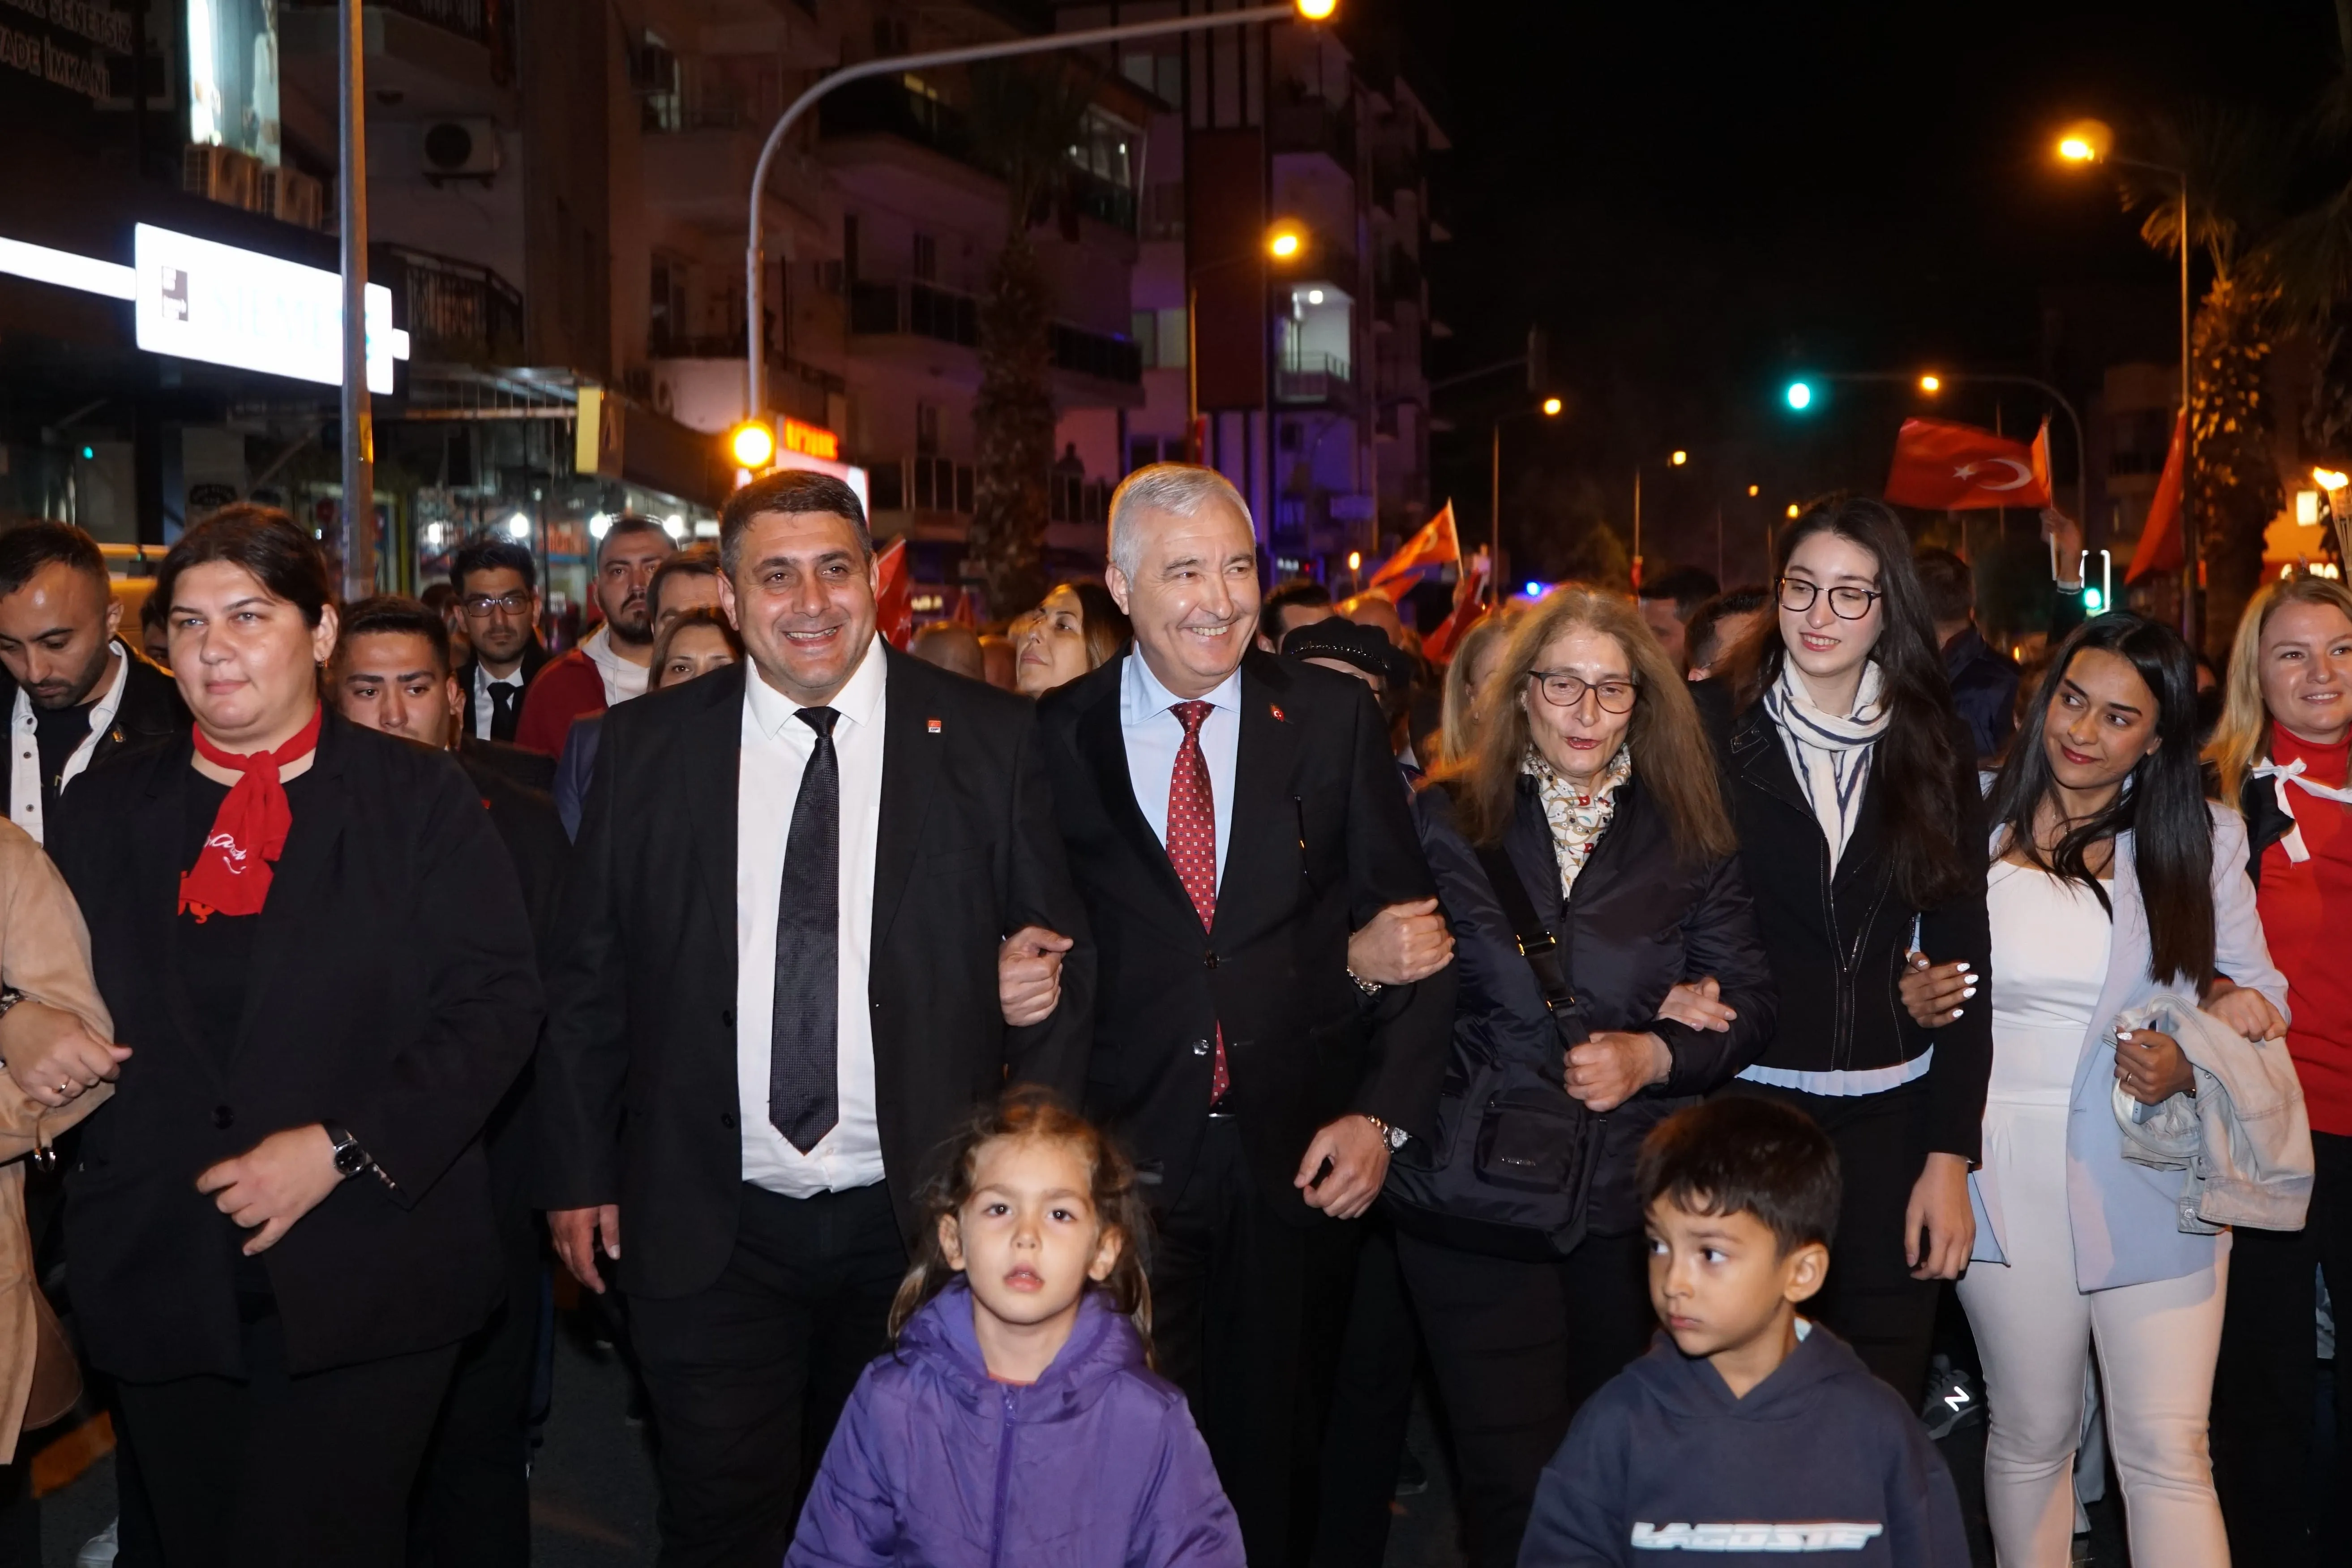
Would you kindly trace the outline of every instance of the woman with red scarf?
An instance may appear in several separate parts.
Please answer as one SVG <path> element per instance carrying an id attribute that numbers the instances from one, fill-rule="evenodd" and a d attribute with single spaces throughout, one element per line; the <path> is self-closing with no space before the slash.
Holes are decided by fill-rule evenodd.
<path id="1" fill-rule="evenodd" d="M 2266 584 L 2246 605 L 2229 663 L 2223 715 L 2207 752 L 2225 800 L 2244 815 L 2259 909 L 2273 963 L 2287 979 L 2290 1018 L 2285 1042 L 2304 1090 L 2316 1167 L 2304 1229 L 2294 1232 L 2236 1230 L 2210 1423 L 2214 1470 L 2234 1562 L 2287 1567 L 2352 1561 L 2352 1390 L 2342 1343 L 2352 1301 L 2352 972 L 2345 935 L 2352 921 L 2352 593 L 2339 581 L 2305 576 Z M 2315 1269 L 2324 1275 L 2337 1324 L 2333 1473 L 2314 1473 L 2317 1349 Z"/>
<path id="2" fill-rule="evenodd" d="M 348 723 L 320 704 L 317 675 L 337 637 L 326 563 L 314 542 L 278 511 L 239 505 L 189 530 L 164 557 L 154 592 L 166 605 L 172 667 L 194 720 L 193 733 L 124 756 L 79 784 L 51 847 L 90 929 L 94 971 L 123 1047 L 114 1100 L 90 1119 L 67 1191 L 72 1300 L 91 1362 L 116 1380 L 126 1442 L 168 1563 L 401 1565 L 408 1496 L 461 1342 L 499 1306 L 503 1274 L 479 1139 L 484 1122 L 532 1050 L 541 1005 L 528 921 L 515 875 L 477 795 L 449 758 Z"/>

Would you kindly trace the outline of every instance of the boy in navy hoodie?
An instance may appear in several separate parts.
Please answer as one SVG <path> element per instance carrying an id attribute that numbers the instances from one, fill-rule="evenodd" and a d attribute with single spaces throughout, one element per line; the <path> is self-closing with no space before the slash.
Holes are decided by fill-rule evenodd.
<path id="1" fill-rule="evenodd" d="M 1706 1552 L 1709 1563 L 1785 1563 L 1789 1552 L 1831 1552 L 1841 1568 L 1967 1568 L 1969 1554 L 1953 1481 L 1914 1414 L 1839 1339 L 1795 1312 L 1823 1283 L 1841 1194 L 1837 1158 L 1829 1139 L 1801 1112 L 1769 1100 L 1727 1095 L 1675 1114 L 1645 1139 L 1636 1169 L 1650 1243 L 1650 1295 L 1664 1329 L 1648 1353 L 1588 1400 L 1539 1481 L 1519 1568 L 1656 1563 L 1655 1551 Z"/>

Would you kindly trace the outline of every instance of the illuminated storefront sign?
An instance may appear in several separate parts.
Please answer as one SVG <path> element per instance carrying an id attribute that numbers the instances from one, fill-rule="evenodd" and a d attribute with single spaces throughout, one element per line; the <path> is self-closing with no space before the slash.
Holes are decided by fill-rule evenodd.
<path id="1" fill-rule="evenodd" d="M 342 384 L 342 281 L 337 273 L 142 224 L 135 228 L 133 298 L 136 342 L 147 351 L 332 385 Z M 394 391 L 394 361 L 407 358 L 407 333 L 393 330 L 391 292 L 372 283 L 366 290 L 368 387 L 376 394 Z"/>
<path id="2" fill-rule="evenodd" d="M 782 420 L 780 447 L 782 451 L 827 460 L 836 460 L 839 457 L 839 438 L 835 433 L 823 427 L 806 424 L 788 416 Z"/>

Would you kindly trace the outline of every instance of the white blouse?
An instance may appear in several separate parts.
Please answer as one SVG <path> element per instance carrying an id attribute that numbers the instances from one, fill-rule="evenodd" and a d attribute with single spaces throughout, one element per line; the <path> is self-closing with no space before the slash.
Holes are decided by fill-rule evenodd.
<path id="1" fill-rule="evenodd" d="M 1990 926 L 1991 1005 L 1994 1047 L 1988 1101 L 2066 1106 L 2085 1035 L 2106 976 L 2113 925 L 2107 912 L 2089 890 L 2042 870 L 2003 859 L 1990 868 L 1987 901 Z"/>

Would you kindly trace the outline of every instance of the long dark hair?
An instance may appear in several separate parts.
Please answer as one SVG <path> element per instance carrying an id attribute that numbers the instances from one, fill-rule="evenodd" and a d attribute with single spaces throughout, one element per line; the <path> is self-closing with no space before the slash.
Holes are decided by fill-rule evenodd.
<path id="1" fill-rule="evenodd" d="M 1796 548 L 1815 534 L 1832 533 L 1870 552 L 1876 562 L 1882 631 L 1869 657 L 1878 664 L 1889 723 L 1873 748 L 1868 788 L 1878 795 L 1896 887 L 1913 908 L 1930 909 L 1965 889 L 1972 877 L 1958 844 L 1962 791 L 1974 789 L 1973 759 L 1963 755 L 1953 738 L 1958 721 L 1908 535 L 1896 513 L 1877 500 L 1843 497 L 1819 503 L 1783 532 L 1775 553 L 1773 613 L 1726 657 L 1740 710 L 1747 710 L 1779 679 L 1787 652 L 1779 626 L 1778 585 Z"/>
<path id="2" fill-rule="evenodd" d="M 2044 871 L 2089 889 L 2112 916 L 2112 906 L 2086 858 L 2094 845 L 2126 831 L 2134 835 L 2134 868 L 2148 921 L 2152 973 L 2160 981 L 2184 976 L 2201 988 L 2214 978 L 2215 923 L 2211 888 L 2212 833 L 2199 754 L 2195 656 L 2176 631 L 2141 616 L 2119 611 L 2085 621 L 2061 644 L 2020 722 L 2016 739 L 1995 783 L 1990 805 L 2000 853 L 2017 850 Z M 2046 855 L 2035 839 L 2032 818 L 2054 784 L 2042 736 L 2052 702 L 2076 654 L 2095 648 L 2127 659 L 2156 699 L 2158 748 L 2137 763 L 2108 806 L 2071 828 Z"/>
<path id="3" fill-rule="evenodd" d="M 999 1140 L 1055 1142 L 1074 1149 L 1089 1167 L 1090 1196 L 1099 1226 L 1121 1236 L 1121 1249 L 1108 1279 L 1087 1287 L 1106 1291 L 1117 1310 L 1129 1317 L 1143 1342 L 1147 1364 L 1151 1363 L 1151 1307 L 1145 1266 L 1151 1222 L 1137 1182 L 1133 1163 L 1110 1136 L 1072 1110 L 1049 1090 L 1024 1085 L 1006 1091 L 997 1102 L 974 1113 L 935 1152 L 931 1176 L 917 1192 L 918 1222 L 914 1259 L 898 1291 L 887 1322 L 894 1346 L 908 1321 L 956 1278 L 938 1237 L 941 1218 L 961 1215 L 973 1190 L 978 1155 L 984 1145 Z"/>

